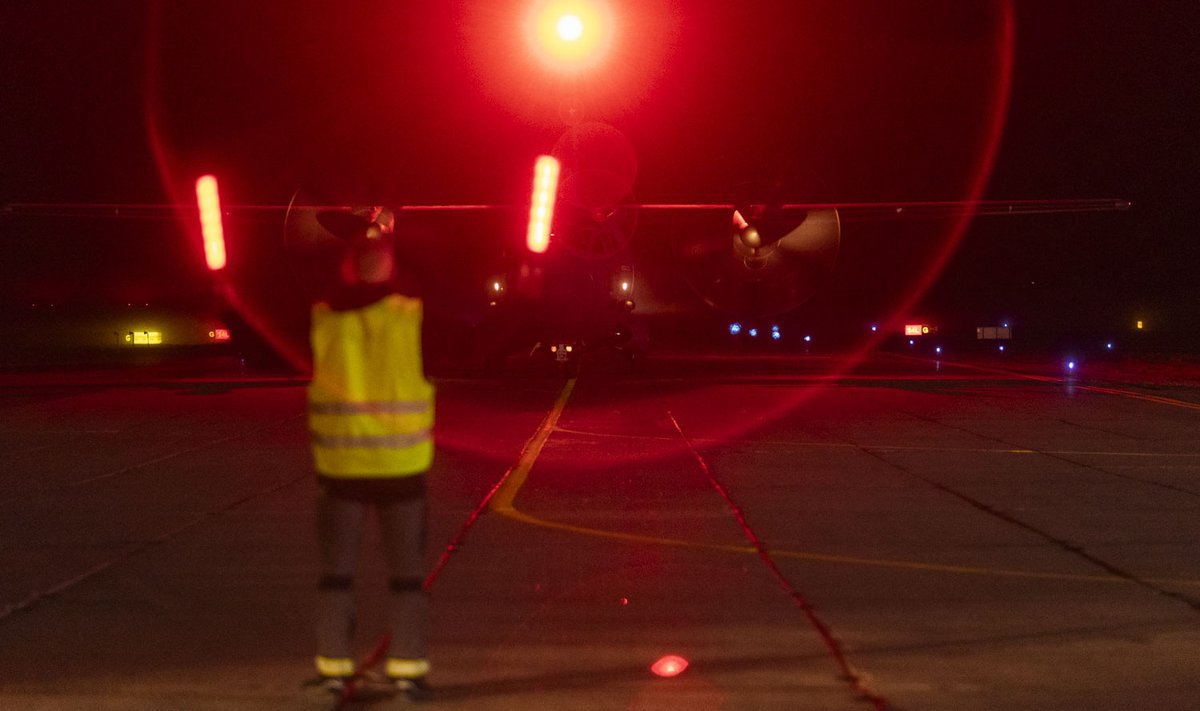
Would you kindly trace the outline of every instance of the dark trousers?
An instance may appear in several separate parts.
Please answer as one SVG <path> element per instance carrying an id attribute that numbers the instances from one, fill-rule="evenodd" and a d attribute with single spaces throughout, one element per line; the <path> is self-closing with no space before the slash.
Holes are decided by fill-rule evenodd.
<path id="1" fill-rule="evenodd" d="M 317 530 L 320 552 L 321 575 L 317 617 L 318 655 L 327 658 L 349 658 L 353 656 L 351 644 L 354 630 L 355 610 L 353 583 L 356 574 L 365 525 L 371 511 L 375 512 L 380 528 L 389 578 L 390 659 L 425 660 L 429 610 L 428 594 L 421 588 L 424 577 L 424 554 L 427 524 L 427 506 L 424 494 L 376 502 L 333 495 L 323 486 L 317 498 Z"/>

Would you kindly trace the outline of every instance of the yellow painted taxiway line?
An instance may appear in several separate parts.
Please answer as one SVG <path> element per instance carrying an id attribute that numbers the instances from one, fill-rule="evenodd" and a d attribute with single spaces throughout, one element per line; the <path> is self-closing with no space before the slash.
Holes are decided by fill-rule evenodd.
<path id="1" fill-rule="evenodd" d="M 574 389 L 576 380 L 571 377 L 563 387 L 549 413 L 525 447 L 511 473 L 488 505 L 491 510 L 512 520 L 544 529 L 627 543 L 691 549 L 741 555 L 758 555 L 753 546 L 717 544 L 608 530 L 543 519 L 521 511 L 514 506 L 515 499 L 527 480 L 548 439 L 553 433 Z M 952 565 L 892 559 L 851 556 L 769 548 L 774 557 L 818 562 L 887 568 L 923 572 L 1096 583 L 1134 583 L 1130 579 L 1109 575 L 1058 573 L 980 566 Z M 1200 579 L 1143 578 L 1141 582 L 1200 588 Z"/>

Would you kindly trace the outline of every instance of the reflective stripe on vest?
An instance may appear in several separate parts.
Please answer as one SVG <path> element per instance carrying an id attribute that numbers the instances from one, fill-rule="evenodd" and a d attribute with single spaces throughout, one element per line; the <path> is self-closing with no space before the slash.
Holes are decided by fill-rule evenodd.
<path id="1" fill-rule="evenodd" d="M 405 434 L 369 435 L 333 435 L 316 432 L 311 433 L 314 445 L 326 448 L 397 449 L 407 448 L 426 442 L 430 439 L 430 433 L 428 429 L 418 432 Z"/>
<path id="2" fill-rule="evenodd" d="M 422 413 L 428 411 L 430 405 L 428 401 L 420 400 L 411 400 L 409 401 L 375 402 L 313 402 L 309 404 L 309 412 L 316 414 L 340 414 L 344 415 L 361 414 L 391 414 Z"/>
<path id="3" fill-rule="evenodd" d="M 313 382 L 309 387 L 309 424 L 316 467 L 321 474 L 334 477 L 361 478 L 387 478 L 415 474 L 427 470 L 432 460 L 433 388 L 423 375 L 420 332 L 422 307 L 419 299 L 392 295 L 360 309 L 335 311 L 320 303 L 312 309 Z"/>

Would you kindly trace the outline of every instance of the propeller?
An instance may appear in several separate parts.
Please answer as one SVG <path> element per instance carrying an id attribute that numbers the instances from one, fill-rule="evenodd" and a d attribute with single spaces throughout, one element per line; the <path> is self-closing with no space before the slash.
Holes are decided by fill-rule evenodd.
<path id="1" fill-rule="evenodd" d="M 326 226 L 330 221 L 329 214 L 319 217 L 324 213 L 329 213 L 336 209 L 320 203 L 302 189 L 298 189 L 293 195 L 286 210 L 283 227 L 283 238 L 285 247 L 290 251 L 302 253 L 319 251 L 342 244 L 342 240 Z M 349 215 L 348 207 L 344 214 Z"/>
<path id="2" fill-rule="evenodd" d="M 789 311 L 810 299 L 835 264 L 840 244 L 840 218 L 835 207 L 800 210 L 754 208 L 746 211 L 756 217 L 746 220 L 738 209 L 733 212 L 731 221 L 720 229 L 706 228 L 703 234 L 689 233 L 676 242 L 676 253 L 688 281 L 696 292 L 713 307 L 741 317 L 769 317 Z"/>

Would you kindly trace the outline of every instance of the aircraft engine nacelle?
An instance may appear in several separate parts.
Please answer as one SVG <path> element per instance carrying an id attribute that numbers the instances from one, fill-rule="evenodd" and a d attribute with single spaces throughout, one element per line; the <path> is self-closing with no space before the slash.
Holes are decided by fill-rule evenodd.
<path id="1" fill-rule="evenodd" d="M 810 210 L 789 219 L 772 219 L 758 225 L 747 223 L 735 214 L 733 237 L 722 246 L 715 240 L 690 240 L 680 245 L 680 255 L 689 282 L 697 293 L 714 308 L 742 317 L 770 317 L 790 311 L 811 298 L 835 265 L 840 243 L 840 220 L 836 208 Z"/>

